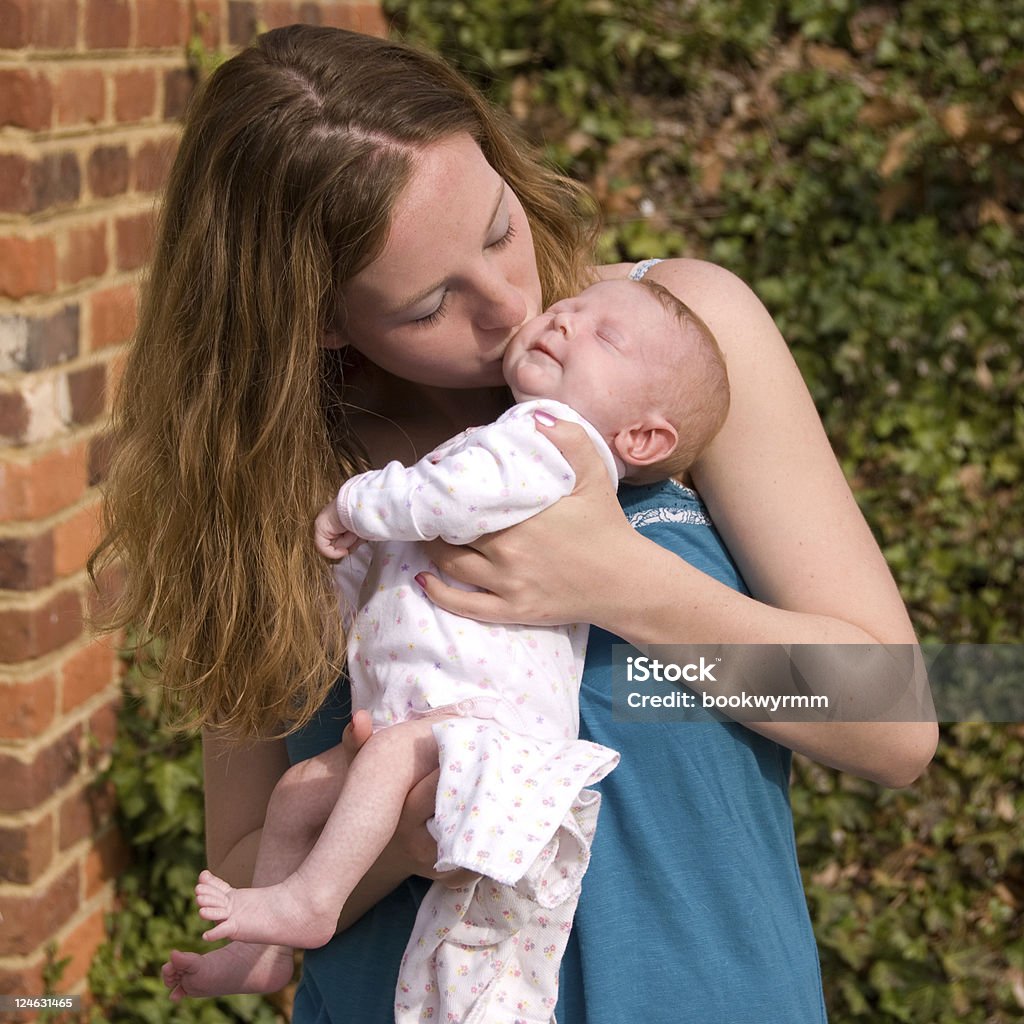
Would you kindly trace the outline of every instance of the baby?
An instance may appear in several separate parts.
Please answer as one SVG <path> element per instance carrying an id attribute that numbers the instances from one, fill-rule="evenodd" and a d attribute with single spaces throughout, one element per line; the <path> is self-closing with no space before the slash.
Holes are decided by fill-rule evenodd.
<path id="1" fill-rule="evenodd" d="M 601 281 L 526 322 L 508 343 L 503 372 L 518 403 L 492 424 L 462 433 L 408 469 L 397 463 L 350 479 L 316 521 L 314 538 L 322 555 L 343 560 L 335 571 L 349 615 L 349 671 L 356 714 L 370 713 L 374 734 L 331 780 L 333 807 L 327 819 L 302 800 L 301 779 L 317 769 L 317 757 L 292 767 L 275 789 L 262 835 L 257 874 L 278 884 L 240 891 L 205 871 L 196 890 L 202 918 L 220 922 L 204 938 L 240 940 L 206 955 L 173 952 L 163 978 L 176 996 L 276 990 L 291 978 L 290 956 L 277 946 L 316 947 L 329 941 L 350 892 L 391 839 L 408 791 L 441 763 L 432 830 L 438 844 L 437 870 L 468 869 L 481 877 L 454 889 L 435 882 L 421 906 L 399 973 L 395 1020 L 551 1020 L 557 996 L 558 974 L 596 824 L 600 795 L 586 788 L 603 778 L 619 760 L 614 750 L 578 739 L 578 695 L 588 627 L 495 626 L 458 617 L 433 606 L 416 582 L 420 572 L 437 572 L 419 542 L 440 537 L 458 545 L 523 521 L 572 491 L 576 476 L 559 451 L 536 431 L 535 419 L 572 419 L 583 426 L 599 451 L 612 481 L 650 482 L 682 473 L 718 432 L 729 406 L 725 363 L 706 326 L 667 290 L 649 281 Z"/>

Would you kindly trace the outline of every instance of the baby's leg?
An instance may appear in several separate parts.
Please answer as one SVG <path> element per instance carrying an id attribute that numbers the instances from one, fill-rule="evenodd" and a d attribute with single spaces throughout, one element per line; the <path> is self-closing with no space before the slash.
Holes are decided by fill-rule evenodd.
<path id="1" fill-rule="evenodd" d="M 268 808 L 254 871 L 254 886 L 268 886 L 287 877 L 307 856 L 338 797 L 347 771 L 359 745 L 369 737 L 372 728 L 367 713 L 358 711 L 344 742 L 289 769 L 275 787 Z M 292 949 L 286 946 L 235 942 L 202 955 L 174 950 L 163 968 L 163 978 L 175 1002 L 186 996 L 208 996 L 232 993 L 272 992 L 283 988 L 291 979 L 294 967 Z M 207 870 L 200 875 L 198 890 L 210 884 L 224 884 Z"/>
<path id="2" fill-rule="evenodd" d="M 437 749 L 432 730 L 436 717 L 398 724 L 375 734 L 359 752 L 346 775 L 342 789 L 321 834 L 307 858 L 282 883 L 257 889 L 235 889 L 211 875 L 196 890 L 202 918 L 222 922 L 204 934 L 210 940 L 229 938 L 259 943 L 270 942 L 313 949 L 327 942 L 334 933 L 338 917 L 349 894 L 387 844 L 393 834 L 409 790 L 437 766 Z M 285 860 L 272 861 L 276 870 Z"/>
<path id="3" fill-rule="evenodd" d="M 234 942 L 204 954 L 172 950 L 169 961 L 162 966 L 162 978 L 169 991 L 170 999 L 176 1002 L 185 997 L 204 997 L 227 994 L 276 992 L 285 987 L 294 975 L 293 951 L 289 947 Z"/>

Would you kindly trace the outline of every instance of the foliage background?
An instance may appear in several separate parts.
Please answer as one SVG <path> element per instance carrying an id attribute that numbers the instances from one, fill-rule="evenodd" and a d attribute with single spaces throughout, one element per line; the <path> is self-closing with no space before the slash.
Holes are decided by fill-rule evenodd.
<path id="1" fill-rule="evenodd" d="M 1024 0 L 919 0 L 870 4 L 841 0 L 386 0 L 403 36 L 440 50 L 516 116 L 552 159 L 591 185 L 606 222 L 602 256 L 609 261 L 683 255 L 711 258 L 741 275 L 767 303 L 793 349 L 848 477 L 902 588 L 921 638 L 942 643 L 1019 643 L 1024 635 L 1023 348 L 1020 338 L 1024 288 Z M 864 1021 L 990 1024 L 1024 1017 L 1024 861 L 1019 834 L 1024 725 L 944 726 L 939 752 L 926 777 L 909 791 L 891 792 L 798 760 L 792 792 L 797 835 L 833 1024 Z M 202 854 L 196 746 L 151 729 L 155 709 L 130 703 L 114 773 L 125 815 L 150 814 L 145 828 L 129 824 L 139 848 L 110 958 L 97 961 L 93 981 L 110 1020 L 170 1020 L 145 975 L 143 949 L 159 956 L 184 933 L 198 936 L 186 894 Z M 272 1020 L 272 1008 L 204 1003 L 178 1012 L 175 1020 Z"/>

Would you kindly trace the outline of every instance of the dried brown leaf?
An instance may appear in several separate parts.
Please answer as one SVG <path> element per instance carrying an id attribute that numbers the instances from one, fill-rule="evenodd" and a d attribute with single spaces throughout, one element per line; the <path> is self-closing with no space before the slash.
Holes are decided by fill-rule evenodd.
<path id="1" fill-rule="evenodd" d="M 911 127 L 902 130 L 892 137 L 883 156 L 879 166 L 879 173 L 884 178 L 890 177 L 898 171 L 905 164 L 911 144 L 915 135 L 915 129 Z"/>
<path id="2" fill-rule="evenodd" d="M 811 66 L 833 73 L 848 73 L 854 69 L 855 63 L 850 54 L 844 50 L 819 44 L 809 44 L 806 49 L 807 59 Z"/>
<path id="3" fill-rule="evenodd" d="M 915 186 L 908 182 L 896 182 L 883 187 L 878 196 L 878 206 L 883 223 L 891 223 L 895 216 L 903 206 L 913 195 L 915 191 Z"/>
<path id="4" fill-rule="evenodd" d="M 706 196 L 713 198 L 720 194 L 721 183 L 725 168 L 725 163 L 717 153 L 712 152 L 702 156 L 697 160 L 700 167 L 700 188 Z"/>
<path id="5" fill-rule="evenodd" d="M 954 104 L 942 110 L 938 115 L 939 122 L 948 135 L 956 140 L 961 140 L 966 136 L 971 127 L 969 115 L 969 107 L 965 104 Z"/>
<path id="6" fill-rule="evenodd" d="M 981 467 L 974 464 L 966 464 L 958 469 L 956 476 L 967 497 L 975 501 L 979 500 L 984 495 L 984 479 Z"/>
<path id="7" fill-rule="evenodd" d="M 887 24 L 892 20 L 894 13 L 891 9 L 879 6 L 867 6 L 857 11 L 850 19 L 848 25 L 852 44 L 855 50 L 862 53 L 872 50 L 878 45 Z"/>
<path id="8" fill-rule="evenodd" d="M 880 96 L 869 101 L 862 106 L 857 117 L 858 123 L 871 127 L 881 128 L 907 121 L 914 115 L 911 108 L 888 97 Z"/>
<path id="9" fill-rule="evenodd" d="M 994 200 L 986 198 L 980 204 L 978 214 L 979 223 L 984 224 L 996 224 L 1002 226 L 1008 225 L 1011 221 L 1011 217 L 1008 211 L 1004 207 Z"/>

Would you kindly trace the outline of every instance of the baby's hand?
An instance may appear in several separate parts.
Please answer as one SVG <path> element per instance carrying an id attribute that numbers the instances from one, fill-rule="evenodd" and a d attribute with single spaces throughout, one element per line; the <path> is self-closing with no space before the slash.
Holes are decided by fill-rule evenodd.
<path id="1" fill-rule="evenodd" d="M 319 553 L 329 559 L 335 560 L 345 557 L 353 551 L 362 541 L 354 532 L 345 529 L 340 521 L 335 504 L 331 503 L 322 510 L 317 517 L 314 526 L 314 535 L 315 545 Z"/>

